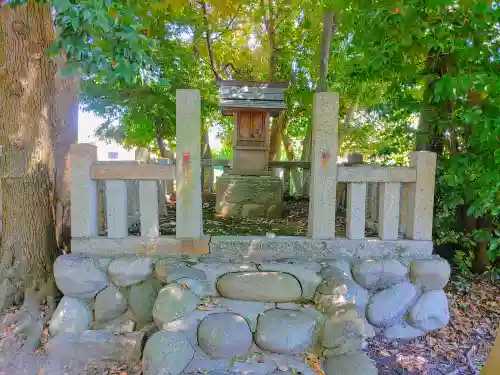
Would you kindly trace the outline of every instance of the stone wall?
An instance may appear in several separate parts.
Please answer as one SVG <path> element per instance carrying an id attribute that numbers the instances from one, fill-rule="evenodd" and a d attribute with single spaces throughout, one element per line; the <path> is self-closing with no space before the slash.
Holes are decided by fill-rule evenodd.
<path id="1" fill-rule="evenodd" d="M 69 345 L 78 348 L 78 355 L 82 361 L 90 349 L 92 359 L 124 352 L 114 348 L 120 345 L 130 347 L 130 358 L 142 356 L 145 375 L 169 374 L 174 375 L 197 373 L 210 374 L 235 373 L 267 375 L 277 373 L 315 375 L 306 362 L 305 355 L 321 357 L 326 375 L 374 375 L 378 371 L 362 351 L 364 338 L 380 333 L 392 339 L 410 339 L 446 325 L 449 319 L 448 303 L 443 288 L 448 281 L 450 270 L 447 262 L 437 257 L 417 259 L 370 259 L 348 258 L 326 259 L 320 261 L 300 259 L 257 261 L 236 261 L 210 255 L 167 258 L 123 257 L 112 259 L 63 254 L 55 261 L 54 269 L 57 285 L 64 295 L 49 325 L 50 339 L 47 350 L 54 353 Z M 148 338 L 143 349 L 141 340 L 135 340 L 142 331 Z M 125 335 L 136 335 L 124 343 Z"/>

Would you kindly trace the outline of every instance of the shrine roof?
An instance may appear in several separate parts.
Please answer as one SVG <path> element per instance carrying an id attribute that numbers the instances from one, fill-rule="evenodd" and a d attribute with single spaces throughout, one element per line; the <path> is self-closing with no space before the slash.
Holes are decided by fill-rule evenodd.
<path id="1" fill-rule="evenodd" d="M 238 81 L 231 80 L 229 81 L 218 81 L 220 100 L 220 107 L 224 114 L 227 114 L 229 109 L 266 109 L 274 112 L 287 109 L 284 99 L 284 91 L 288 84 L 286 83 L 264 82 Z"/>

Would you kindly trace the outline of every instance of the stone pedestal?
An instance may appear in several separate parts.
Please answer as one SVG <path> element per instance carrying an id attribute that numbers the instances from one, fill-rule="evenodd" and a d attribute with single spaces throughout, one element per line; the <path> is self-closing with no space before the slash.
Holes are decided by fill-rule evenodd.
<path id="1" fill-rule="evenodd" d="M 279 177 L 268 175 L 254 176 L 256 175 L 241 175 L 225 173 L 217 179 L 216 190 L 216 212 L 224 216 L 243 217 L 260 217 L 277 218 L 282 217 L 285 207 L 282 201 L 283 191 L 283 184 Z"/>

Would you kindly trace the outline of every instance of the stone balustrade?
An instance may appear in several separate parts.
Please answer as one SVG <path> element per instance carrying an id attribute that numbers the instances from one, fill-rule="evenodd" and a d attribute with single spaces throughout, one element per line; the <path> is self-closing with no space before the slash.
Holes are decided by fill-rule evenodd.
<path id="1" fill-rule="evenodd" d="M 315 375 L 304 359 L 311 353 L 321 358 L 326 375 L 373 375 L 378 371 L 362 350 L 364 339 L 377 333 L 392 339 L 410 339 L 446 325 L 449 319 L 447 299 L 443 289 L 451 275 L 447 261 L 432 255 L 432 218 L 434 191 L 435 154 L 424 152 L 412 153 L 410 168 L 363 165 L 337 165 L 331 155 L 337 155 L 338 94 L 322 93 L 315 96 L 313 126 L 313 150 L 308 237 L 203 236 L 200 146 L 201 121 L 199 92 L 180 89 L 177 104 L 177 159 L 175 165 L 124 163 L 117 162 L 99 163 L 95 146 L 84 144 L 72 145 L 70 157 L 71 176 L 72 254 L 60 256 L 54 264 L 55 282 L 64 295 L 49 325 L 51 336 L 47 349 L 55 353 L 70 343 L 81 358 L 108 359 L 126 349 L 134 359 L 142 358 L 145 375 L 167 374 L 174 375 L 201 373 L 210 375 L 255 373 L 263 375 L 281 373 Z M 176 179 L 176 236 L 160 236 L 158 220 L 158 181 Z M 127 180 L 138 184 L 141 236 L 128 236 Z M 367 186 L 377 186 L 379 238 L 364 238 L 367 190 Z M 346 185 L 346 237 L 335 237 L 336 194 L 339 182 Z M 98 183 L 105 181 L 107 236 L 98 236 Z M 142 353 L 142 342 L 147 335 L 147 340 Z M 401 228 L 405 228 L 405 236 L 401 239 Z"/>

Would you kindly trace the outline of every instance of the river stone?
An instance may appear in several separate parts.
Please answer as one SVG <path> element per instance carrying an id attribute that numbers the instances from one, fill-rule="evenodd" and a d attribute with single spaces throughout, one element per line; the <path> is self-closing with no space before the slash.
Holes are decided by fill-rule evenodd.
<path id="1" fill-rule="evenodd" d="M 325 375 L 377 375 L 378 371 L 372 360 L 370 360 L 366 354 L 362 352 L 354 352 L 338 356 L 334 356 L 327 358 L 323 365 Z"/>
<path id="2" fill-rule="evenodd" d="M 194 280 L 207 280 L 206 276 L 204 272 L 195 268 L 189 266 L 184 263 L 175 263 L 172 261 L 163 259 L 156 262 L 154 269 L 154 274 L 157 279 L 163 283 L 170 283 L 182 278 L 186 278 Z"/>
<path id="3" fill-rule="evenodd" d="M 188 314 L 180 318 L 170 322 L 164 324 L 161 328 L 165 330 L 180 332 L 185 335 L 189 342 L 194 346 L 198 345 L 197 331 L 199 325 L 204 318 L 211 314 L 218 313 L 227 312 L 227 310 L 222 308 L 217 308 L 208 311 L 204 310 L 195 310 Z"/>
<path id="4" fill-rule="evenodd" d="M 158 328 L 161 328 L 164 324 L 175 320 L 195 310 L 197 305 L 201 303 L 201 301 L 194 293 L 180 285 L 175 283 L 171 283 L 164 287 L 159 293 L 153 307 L 153 317 Z"/>
<path id="5" fill-rule="evenodd" d="M 238 272 L 256 271 L 257 269 L 254 264 L 250 263 L 237 264 L 227 263 L 222 263 L 215 261 L 217 262 L 205 263 L 199 263 L 193 266 L 193 268 L 203 271 L 206 276 L 206 278 L 209 282 L 209 289 L 206 291 L 215 296 L 218 295 L 217 286 L 217 281 L 221 276 L 229 273 Z"/>
<path id="6" fill-rule="evenodd" d="M 317 289 L 317 291 L 314 297 L 314 301 L 321 306 L 327 311 L 334 311 L 339 307 L 341 307 L 346 304 L 355 304 L 361 314 L 363 314 L 369 297 L 368 292 L 355 282 L 352 280 L 344 278 L 338 278 L 336 279 L 331 279 L 323 281 Z"/>
<path id="7" fill-rule="evenodd" d="M 118 317 L 123 314 L 126 310 L 128 306 L 127 300 L 123 294 L 113 285 L 110 285 L 97 294 L 95 301 L 94 308 L 94 314 L 96 322 L 100 323 L 109 321 Z"/>
<path id="8" fill-rule="evenodd" d="M 73 332 L 80 333 L 90 329 L 92 322 L 92 313 L 86 301 L 72 297 L 64 296 L 62 298 L 53 314 L 52 318 L 49 324 L 49 331 L 52 337 L 61 333 L 68 332 Z"/>
<path id="9" fill-rule="evenodd" d="M 161 283 L 154 279 L 149 279 L 142 283 L 134 285 L 129 289 L 128 296 L 129 306 L 133 313 L 135 321 L 142 325 L 153 321 L 153 307 L 161 287 Z"/>
<path id="10" fill-rule="evenodd" d="M 228 298 L 242 300 L 276 302 L 288 302 L 296 300 L 300 298 L 302 294 L 301 286 L 297 279 L 291 275 L 280 272 L 239 272 L 237 273 L 230 273 L 223 276 L 217 281 L 217 287 L 221 295 Z"/>
<path id="11" fill-rule="evenodd" d="M 86 299 L 92 299 L 109 284 L 108 278 L 105 272 L 96 266 L 94 259 L 68 254 L 59 256 L 54 263 L 54 274 L 56 283 L 58 287 L 65 296 Z"/>
<path id="12" fill-rule="evenodd" d="M 248 357 L 244 360 L 236 360 L 230 369 L 230 371 L 234 374 L 262 375 L 266 375 L 277 370 L 278 367 L 276 363 L 267 356 L 260 354 L 255 354 Z"/>
<path id="13" fill-rule="evenodd" d="M 334 348 L 346 343 L 347 341 L 356 340 L 362 340 L 364 335 L 364 322 L 360 317 L 358 312 L 355 306 L 348 304 L 339 309 L 330 315 L 328 317 L 325 323 L 323 335 L 323 347 L 328 348 Z"/>
<path id="14" fill-rule="evenodd" d="M 367 260 L 356 264 L 352 268 L 352 273 L 355 280 L 363 287 L 369 289 L 381 289 L 404 280 L 407 274 L 407 267 L 395 260 L 389 260 L 379 261 Z"/>
<path id="15" fill-rule="evenodd" d="M 352 279 L 351 268 L 350 263 L 343 259 L 325 262 L 323 267 L 321 270 L 320 274 L 324 279 L 333 278 L 341 278 Z"/>
<path id="16" fill-rule="evenodd" d="M 401 339 L 402 340 L 410 340 L 420 336 L 424 336 L 424 331 L 413 327 L 407 324 L 402 323 L 398 323 L 394 325 L 385 329 L 383 335 L 387 338 L 391 340 Z"/>
<path id="17" fill-rule="evenodd" d="M 245 301 L 222 298 L 219 297 L 215 299 L 214 298 L 213 303 L 222 308 L 240 315 L 244 317 L 249 325 L 252 331 L 255 331 L 257 323 L 258 316 L 265 311 L 275 308 L 275 303 L 260 302 L 256 301 Z"/>
<path id="18" fill-rule="evenodd" d="M 425 292 L 417 301 L 408 314 L 408 321 L 411 325 L 424 331 L 430 331 L 439 329 L 448 324 L 450 319 L 450 315 L 447 298 L 445 292 L 442 290 L 432 290 L 434 291 Z"/>
<path id="19" fill-rule="evenodd" d="M 120 334 L 129 333 L 133 332 L 137 324 L 126 316 L 126 315 L 122 315 L 122 316 L 107 322 L 99 324 L 94 322 L 94 329 L 99 330 L 105 331 L 109 331 L 116 334 Z"/>
<path id="20" fill-rule="evenodd" d="M 68 362 L 86 364 L 89 362 L 126 362 L 132 363 L 140 360 L 144 338 L 144 333 L 138 332 L 129 333 L 124 335 L 116 335 L 111 332 L 89 330 L 81 333 L 67 332 L 59 335 L 49 341 L 46 346 L 47 352 L 53 360 Z"/>
<path id="21" fill-rule="evenodd" d="M 190 290 L 199 297 L 202 298 L 206 297 L 211 296 L 211 283 L 206 280 L 193 279 L 187 278 L 181 278 L 176 280 L 176 283 L 188 288 Z"/>
<path id="22" fill-rule="evenodd" d="M 214 358 L 207 355 L 195 344 L 194 349 L 194 357 L 185 369 L 183 374 L 202 374 L 207 371 L 224 371 L 229 370 L 234 360 L 232 359 L 218 358 Z"/>
<path id="23" fill-rule="evenodd" d="M 369 322 L 370 323 L 377 327 L 387 327 L 393 325 L 400 318 L 407 313 L 417 295 L 417 291 L 414 285 L 404 281 L 403 283 L 397 284 L 387 289 L 374 294 L 371 298 L 367 306 L 366 316 Z"/>
<path id="24" fill-rule="evenodd" d="M 323 279 L 317 274 L 321 271 L 321 267 L 317 262 L 297 263 L 289 263 L 271 262 L 263 264 L 258 267 L 259 271 L 277 271 L 290 274 L 298 279 L 302 288 L 302 297 L 307 298 L 313 298 L 316 289 Z"/>
<path id="25" fill-rule="evenodd" d="M 199 326 L 197 335 L 198 339 L 198 344 L 205 353 L 213 357 L 222 358 L 227 358 L 237 356 L 241 356 L 248 352 L 252 344 L 252 333 L 248 324 L 244 318 L 237 314 L 229 312 L 211 314 L 204 318 Z"/>
<path id="26" fill-rule="evenodd" d="M 451 269 L 449 263 L 445 260 L 441 258 L 436 258 L 434 259 L 413 260 L 410 264 L 410 280 L 416 285 L 422 287 L 423 291 L 426 291 L 443 289 L 446 285 L 450 277 Z"/>
<path id="27" fill-rule="evenodd" d="M 143 354 L 143 371 L 144 375 L 180 375 L 184 370 L 193 358 L 194 354 L 194 349 L 184 335 L 178 332 L 174 332 L 163 330 L 153 334 L 146 343 Z"/>
<path id="28" fill-rule="evenodd" d="M 151 276 L 152 272 L 152 261 L 150 258 L 140 257 L 127 257 L 113 260 L 108 267 L 108 272 L 113 283 L 118 286 L 124 287 L 133 285 L 145 280 Z"/>
<path id="29" fill-rule="evenodd" d="M 316 325 L 316 321 L 312 315 L 297 311 L 274 309 L 265 312 L 259 316 L 255 336 L 255 343 L 262 349 L 277 353 L 291 355 L 297 355 L 302 353 L 311 345 L 314 332 Z"/>

